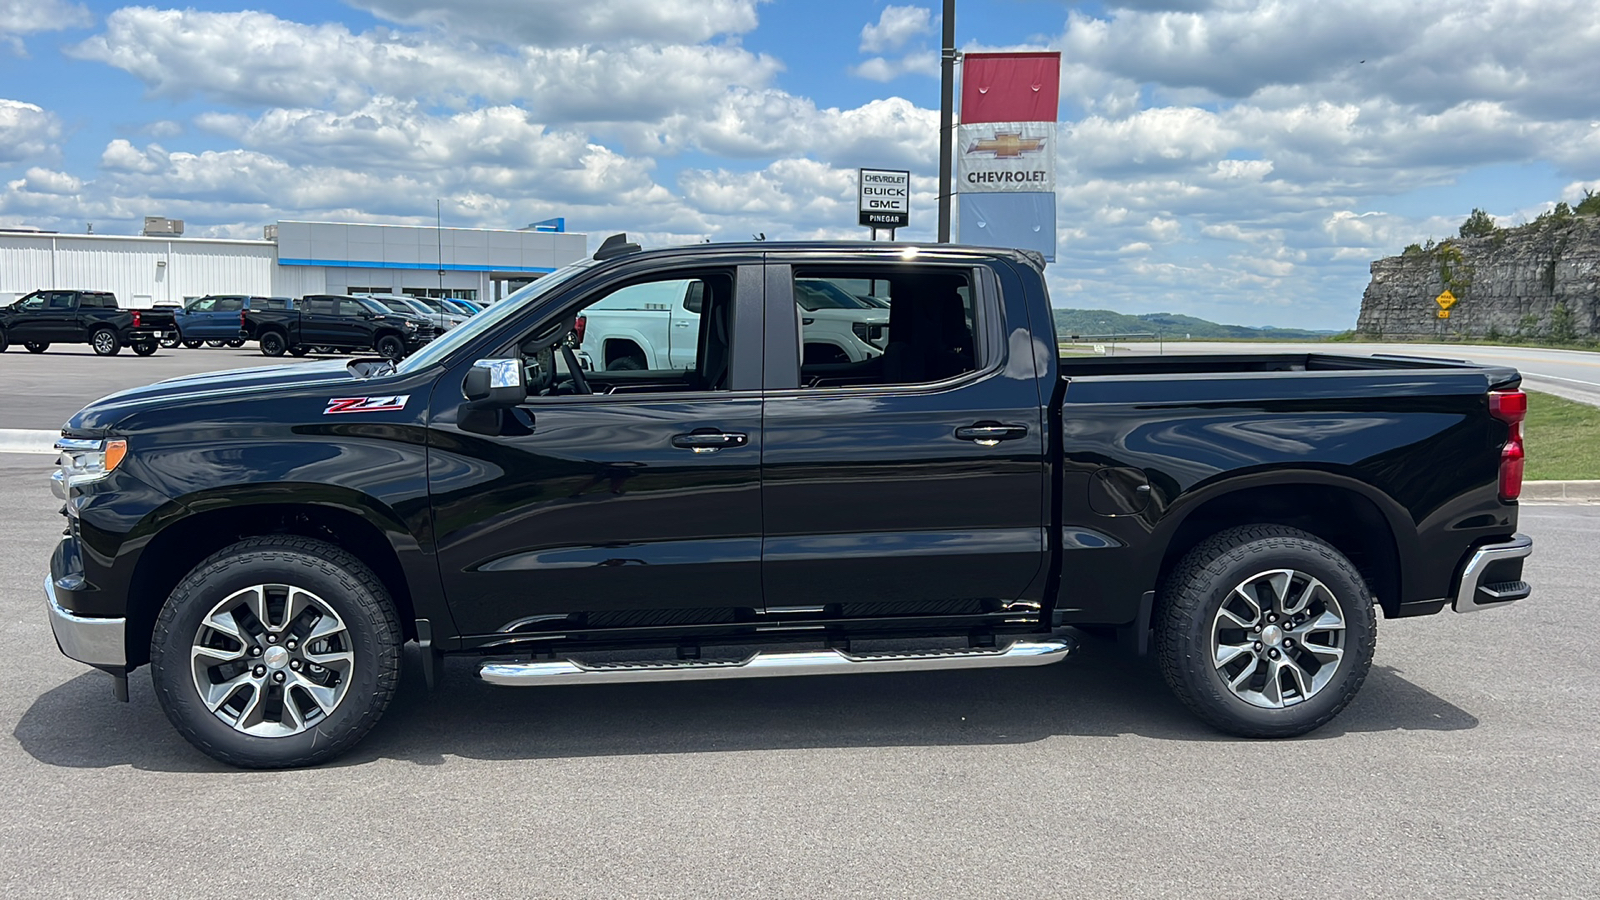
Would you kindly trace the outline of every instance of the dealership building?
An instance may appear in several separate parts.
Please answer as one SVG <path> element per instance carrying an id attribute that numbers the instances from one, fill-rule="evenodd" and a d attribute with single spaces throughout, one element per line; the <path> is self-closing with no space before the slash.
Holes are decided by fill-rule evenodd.
<path id="1" fill-rule="evenodd" d="M 288 221 L 265 226 L 263 241 L 184 237 L 181 221 L 151 217 L 140 236 L 53 233 L 0 227 L 0 305 L 39 289 L 111 290 L 125 307 L 142 308 L 178 304 L 207 294 L 241 294 L 297 297 L 317 293 L 401 293 L 492 302 L 530 281 L 586 256 L 587 235 L 566 232 L 560 218 L 517 230 Z"/>

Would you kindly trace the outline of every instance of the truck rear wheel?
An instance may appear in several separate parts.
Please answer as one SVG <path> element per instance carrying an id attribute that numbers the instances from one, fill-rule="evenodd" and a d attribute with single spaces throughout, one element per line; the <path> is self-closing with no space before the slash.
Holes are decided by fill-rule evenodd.
<path id="1" fill-rule="evenodd" d="M 152 355 L 156 353 L 158 349 L 158 343 L 154 339 L 132 344 L 132 348 L 136 355 L 143 357 Z"/>
<path id="2" fill-rule="evenodd" d="M 392 602 L 380 581 L 356 557 L 332 545 L 300 536 L 248 538 L 216 553 L 193 569 L 170 595 L 155 624 L 150 653 L 153 681 L 160 703 L 175 728 L 198 749 L 221 762 L 248 768 L 284 768 L 319 764 L 344 753 L 360 741 L 382 715 L 397 688 L 402 636 Z"/>
<path id="3" fill-rule="evenodd" d="M 273 357 L 281 357 L 287 348 L 287 342 L 282 334 L 270 331 L 262 334 L 259 339 L 259 345 L 261 353 L 266 356 Z"/>
<path id="4" fill-rule="evenodd" d="M 1283 526 L 1253 525 L 1224 530 L 1190 551 L 1167 581 L 1157 625 L 1157 650 L 1168 686 L 1198 716 L 1221 731 L 1252 738 L 1292 737 L 1309 732 L 1333 719 L 1354 698 L 1370 668 L 1376 641 L 1376 614 L 1371 591 L 1357 569 L 1337 549 L 1307 532 Z"/>
<path id="5" fill-rule="evenodd" d="M 50 345 L 48 342 L 25 342 L 24 345 L 28 352 L 37 354 L 45 352 Z"/>
<path id="6" fill-rule="evenodd" d="M 112 356 L 120 352 L 121 348 L 121 343 L 115 331 L 109 328 L 101 328 L 96 330 L 91 334 L 90 343 L 93 350 L 97 355 Z"/>
<path id="7" fill-rule="evenodd" d="M 181 343 L 184 348 L 191 349 L 198 349 L 203 345 L 203 341 L 193 340 L 183 340 Z"/>

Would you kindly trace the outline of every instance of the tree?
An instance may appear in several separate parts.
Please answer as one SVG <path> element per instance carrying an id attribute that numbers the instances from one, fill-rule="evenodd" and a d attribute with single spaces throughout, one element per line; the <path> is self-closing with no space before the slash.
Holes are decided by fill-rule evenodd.
<path id="1" fill-rule="evenodd" d="M 1485 211 L 1480 208 L 1474 208 L 1469 216 L 1460 227 L 1458 235 L 1462 238 L 1484 237 L 1493 235 L 1498 229 L 1492 217 Z"/>
<path id="2" fill-rule="evenodd" d="M 1551 338 L 1559 342 L 1569 343 L 1576 341 L 1577 336 L 1571 312 L 1564 301 L 1556 304 L 1552 310 L 1549 333 Z"/>

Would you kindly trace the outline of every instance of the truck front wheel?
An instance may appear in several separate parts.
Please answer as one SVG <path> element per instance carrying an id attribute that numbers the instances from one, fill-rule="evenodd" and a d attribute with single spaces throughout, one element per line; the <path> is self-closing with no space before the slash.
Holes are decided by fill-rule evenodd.
<path id="1" fill-rule="evenodd" d="M 382 715 L 397 688 L 402 635 L 390 598 L 373 572 L 351 554 L 322 541 L 292 536 L 250 538 L 223 549 L 199 564 L 173 591 L 156 621 L 151 644 L 152 679 L 161 705 L 175 728 L 198 749 L 221 762 L 248 768 L 284 768 L 319 764 L 342 754 L 359 742 Z"/>
<path id="2" fill-rule="evenodd" d="M 396 335 L 386 335 L 379 338 L 375 348 L 380 356 L 393 361 L 397 361 L 405 357 L 405 343 Z"/>
<path id="3" fill-rule="evenodd" d="M 1375 647 L 1376 615 L 1371 591 L 1357 569 L 1337 549 L 1307 532 L 1283 526 L 1253 525 L 1224 530 L 1190 551 L 1167 581 L 1157 625 L 1157 650 L 1168 686 L 1199 717 L 1224 732 L 1251 738 L 1293 737 L 1327 724 L 1352 701 L 1369 671 Z"/>

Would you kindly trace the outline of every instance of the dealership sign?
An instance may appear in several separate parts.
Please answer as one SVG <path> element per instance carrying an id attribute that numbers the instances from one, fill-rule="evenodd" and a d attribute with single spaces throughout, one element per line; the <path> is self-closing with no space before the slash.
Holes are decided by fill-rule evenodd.
<path id="1" fill-rule="evenodd" d="M 859 172 L 859 224 L 867 227 L 890 229 L 907 227 L 909 220 L 910 171 L 884 170 L 861 168 Z"/>
<path id="2" fill-rule="evenodd" d="M 957 155 L 957 184 L 960 192 L 1053 192 L 1055 188 L 1055 152 L 1056 124 L 1052 122 L 970 123 L 959 126 L 959 143 Z"/>

